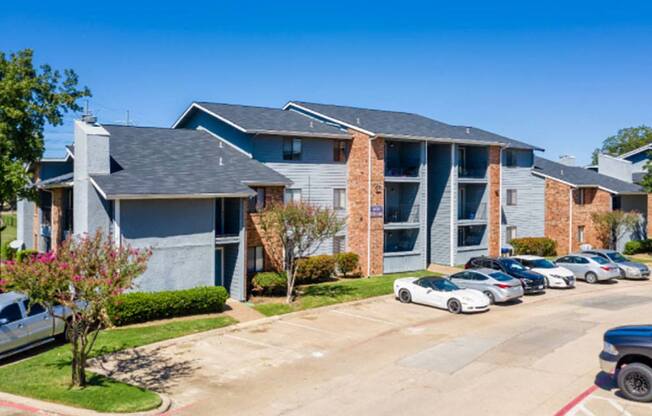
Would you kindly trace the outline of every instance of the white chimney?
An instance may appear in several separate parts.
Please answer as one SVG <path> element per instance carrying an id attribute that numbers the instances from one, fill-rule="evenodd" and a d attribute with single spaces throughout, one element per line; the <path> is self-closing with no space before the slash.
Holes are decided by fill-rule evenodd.
<path id="1" fill-rule="evenodd" d="M 560 155 L 559 158 L 559 163 L 563 164 L 567 166 L 575 166 L 575 162 L 576 160 L 575 156 L 569 155 Z"/>

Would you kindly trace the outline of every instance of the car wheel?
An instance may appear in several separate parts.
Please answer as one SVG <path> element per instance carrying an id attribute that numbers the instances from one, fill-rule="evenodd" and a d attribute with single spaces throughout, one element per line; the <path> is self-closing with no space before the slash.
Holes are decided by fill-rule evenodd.
<path id="1" fill-rule="evenodd" d="M 462 306 L 459 300 L 455 299 L 450 299 L 447 304 L 447 307 L 448 311 L 454 314 L 458 314 L 462 312 Z"/>
<path id="2" fill-rule="evenodd" d="M 585 279 L 587 283 L 592 284 L 596 283 L 598 281 L 597 276 L 594 272 L 589 272 L 585 275 Z"/>
<path id="3" fill-rule="evenodd" d="M 405 289 L 401 289 L 399 292 L 399 296 L 398 296 L 401 303 L 411 303 L 411 295 L 409 291 Z"/>
<path id="4" fill-rule="evenodd" d="M 635 363 L 624 366 L 618 373 L 617 380 L 618 386 L 625 397 L 631 400 L 645 402 L 652 401 L 652 368 L 640 363 Z"/>
<path id="5" fill-rule="evenodd" d="M 489 299 L 491 305 L 495 304 L 495 298 L 494 294 L 490 291 L 485 291 L 484 293 Z"/>
<path id="6" fill-rule="evenodd" d="M 545 288 L 550 288 L 550 285 L 548 277 L 544 277 L 544 282 Z"/>

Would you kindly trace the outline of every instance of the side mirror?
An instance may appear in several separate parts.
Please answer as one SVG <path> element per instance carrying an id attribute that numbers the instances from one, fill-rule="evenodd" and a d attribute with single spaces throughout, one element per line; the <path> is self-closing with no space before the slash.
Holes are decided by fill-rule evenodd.
<path id="1" fill-rule="evenodd" d="M 426 293 L 428 294 L 434 291 L 432 290 L 434 289 L 427 289 Z"/>
<path id="2" fill-rule="evenodd" d="M 0 318 L 0 326 L 7 324 L 10 321 L 6 318 Z"/>

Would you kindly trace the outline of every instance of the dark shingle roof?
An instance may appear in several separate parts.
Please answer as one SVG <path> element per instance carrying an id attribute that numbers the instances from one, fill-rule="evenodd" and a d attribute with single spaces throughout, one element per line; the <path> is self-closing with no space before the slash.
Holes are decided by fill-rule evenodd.
<path id="1" fill-rule="evenodd" d="M 381 136 L 396 137 L 423 137 L 439 139 L 452 139 L 466 142 L 471 141 L 505 143 L 513 147 L 529 149 L 538 149 L 540 148 L 480 129 L 472 127 L 451 125 L 412 113 L 371 109 L 327 104 L 322 104 L 299 101 L 292 101 L 290 103 L 321 114 L 325 116 L 362 129 Z"/>
<path id="2" fill-rule="evenodd" d="M 164 195 L 168 196 L 232 194 L 254 194 L 246 183 L 271 184 L 290 184 L 289 180 L 282 175 L 225 144 L 220 147 L 220 141 L 208 133 L 199 130 L 103 125 L 110 134 L 110 147 L 112 171 L 111 175 L 94 175 L 92 178 L 109 198 L 122 195 L 138 196 L 151 195 Z"/>
<path id="3" fill-rule="evenodd" d="M 535 156 L 533 172 L 542 174 L 571 184 L 577 186 L 592 186 L 601 187 L 615 193 L 644 193 L 643 189 L 638 185 L 630 183 L 580 167 L 566 165 L 543 158 Z"/>
<path id="4" fill-rule="evenodd" d="M 203 102 L 197 102 L 196 104 L 209 111 L 220 116 L 243 129 L 248 133 L 291 134 L 325 137 L 336 137 L 349 138 L 346 132 L 336 127 L 316 121 L 296 113 L 274 108 Z"/>

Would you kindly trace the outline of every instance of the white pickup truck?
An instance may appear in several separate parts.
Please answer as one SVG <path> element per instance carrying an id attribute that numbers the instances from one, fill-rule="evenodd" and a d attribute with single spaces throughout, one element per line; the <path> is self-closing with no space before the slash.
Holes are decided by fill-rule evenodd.
<path id="1" fill-rule="evenodd" d="M 65 338 L 66 328 L 66 323 L 59 318 L 55 318 L 41 305 L 33 303 L 30 308 L 29 300 L 25 295 L 13 292 L 0 294 L 0 359 L 52 341 L 57 337 Z"/>

